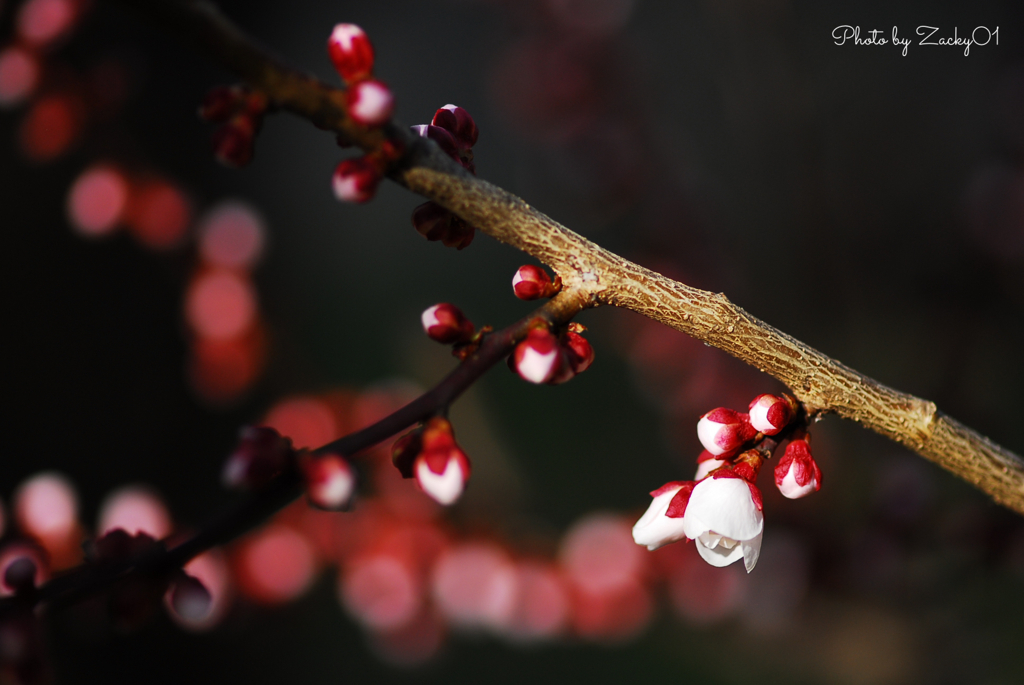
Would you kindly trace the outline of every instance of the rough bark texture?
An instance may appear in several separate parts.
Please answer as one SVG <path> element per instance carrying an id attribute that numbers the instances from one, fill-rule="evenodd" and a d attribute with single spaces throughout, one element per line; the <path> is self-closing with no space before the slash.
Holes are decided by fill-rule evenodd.
<path id="1" fill-rule="evenodd" d="M 719 348 L 784 382 L 812 415 L 830 413 L 855 421 L 907 447 L 971 483 L 1011 509 L 1024 514 L 1024 460 L 937 411 L 935 404 L 884 386 L 753 317 L 721 295 L 695 289 L 625 260 L 567 229 L 512 194 L 472 176 L 430 142 L 414 137 L 407 128 L 395 124 L 373 132 L 355 125 L 346 113 L 343 92 L 284 66 L 254 44 L 207 4 L 166 0 L 120 0 L 158 18 L 170 28 L 205 48 L 216 60 L 254 88 L 262 89 L 277 106 L 304 117 L 318 126 L 341 133 L 365 150 L 375 149 L 385 135 L 403 143 L 409 152 L 390 177 L 413 191 L 439 203 L 489 235 L 527 253 L 553 268 L 568 287 L 587 294 L 594 303 L 628 308 Z"/>

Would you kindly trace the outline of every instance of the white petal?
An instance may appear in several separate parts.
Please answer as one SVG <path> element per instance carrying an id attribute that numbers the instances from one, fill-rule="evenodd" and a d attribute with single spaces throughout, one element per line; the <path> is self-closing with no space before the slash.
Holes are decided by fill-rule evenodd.
<path id="1" fill-rule="evenodd" d="M 524 280 L 519 270 L 517 270 L 513 278 L 513 279 L 512 283 L 513 287 Z"/>
<path id="2" fill-rule="evenodd" d="M 789 470 L 781 483 L 778 487 L 781 493 L 786 497 L 792 499 L 798 499 L 815 492 L 817 488 L 817 480 L 812 476 L 809 482 L 803 486 L 798 485 L 796 479 L 796 464 L 795 460 L 790 465 Z"/>
<path id="3" fill-rule="evenodd" d="M 697 429 L 698 437 L 701 443 L 707 451 L 716 456 L 723 454 L 725 450 L 717 444 L 716 440 L 718 433 L 722 428 L 724 424 L 712 421 L 703 416 L 698 423 Z"/>
<path id="4" fill-rule="evenodd" d="M 633 527 L 633 533 L 634 541 L 638 544 L 646 546 L 651 550 L 681 539 L 685 536 L 682 526 L 683 518 L 671 518 L 665 515 L 672 500 L 681 488 L 673 488 L 655 497 L 648 509 Z"/>
<path id="5" fill-rule="evenodd" d="M 464 490 L 465 476 L 456 458 L 452 457 L 448 461 L 442 474 L 435 474 L 423 459 L 418 461 L 415 473 L 416 479 L 421 488 L 430 496 L 442 505 L 449 505 L 456 501 Z"/>
<path id="6" fill-rule="evenodd" d="M 556 347 L 546 354 L 541 354 L 531 347 L 527 347 L 520 361 L 517 365 L 517 370 L 524 379 L 537 384 L 543 383 L 549 380 L 554 370 L 558 355 L 558 351 Z"/>
<path id="7" fill-rule="evenodd" d="M 723 567 L 731 564 L 743 558 L 743 549 L 742 545 L 737 545 L 727 550 L 722 544 L 712 548 L 705 546 L 699 537 L 696 541 L 697 551 L 704 560 L 711 565 L 717 567 Z"/>
<path id="8" fill-rule="evenodd" d="M 700 463 L 699 462 L 694 480 L 699 481 L 703 480 L 710 472 L 718 468 L 726 463 L 724 460 L 710 459 Z"/>
<path id="9" fill-rule="evenodd" d="M 750 573 L 756 565 L 759 555 L 762 539 L 762 532 L 755 537 L 748 541 L 741 542 L 742 554 L 746 571 Z"/>
<path id="10" fill-rule="evenodd" d="M 759 401 L 750 408 L 749 415 L 751 425 L 758 431 L 767 433 L 770 431 L 777 431 L 776 427 L 769 422 L 767 418 L 767 414 L 769 409 L 773 404 L 770 400 L 766 405 L 763 401 Z"/>
<path id="11" fill-rule="evenodd" d="M 738 478 L 708 478 L 697 484 L 691 495 L 685 517 L 691 517 L 707 530 L 713 530 L 722 535 L 741 541 L 751 539 L 763 530 L 763 515 L 755 506 L 747 482 Z M 692 524 L 688 526 L 687 535 L 691 537 Z"/>
<path id="12" fill-rule="evenodd" d="M 421 321 L 424 329 L 426 332 L 430 328 L 439 324 L 440 323 L 436 315 L 436 312 L 440 305 L 435 305 L 423 311 L 421 317 Z"/>

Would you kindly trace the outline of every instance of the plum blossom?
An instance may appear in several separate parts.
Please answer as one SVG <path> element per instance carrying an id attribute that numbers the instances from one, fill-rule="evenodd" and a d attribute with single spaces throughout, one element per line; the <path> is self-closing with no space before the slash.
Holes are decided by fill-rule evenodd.
<path id="1" fill-rule="evenodd" d="M 726 566 L 742 559 L 748 573 L 754 568 L 760 551 L 763 528 L 763 517 L 759 504 L 760 497 L 754 497 L 755 486 L 725 471 L 720 478 L 717 474 L 698 483 L 693 489 L 681 523 L 681 528 L 686 537 L 696 541 L 697 549 L 702 558 L 710 564 L 717 567 Z"/>

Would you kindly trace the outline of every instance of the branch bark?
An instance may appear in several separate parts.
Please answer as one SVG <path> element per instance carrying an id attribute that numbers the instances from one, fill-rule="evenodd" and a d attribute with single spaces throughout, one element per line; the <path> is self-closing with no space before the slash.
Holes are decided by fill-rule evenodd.
<path id="1" fill-rule="evenodd" d="M 176 0 L 119 0 L 159 20 L 165 26 L 205 48 L 214 59 L 253 88 L 263 90 L 277 106 L 307 119 L 319 127 L 340 133 L 365 150 L 375 149 L 386 136 L 406 144 L 407 154 L 390 177 L 416 193 L 441 204 L 492 237 L 529 254 L 554 269 L 569 288 L 585 293 L 597 303 L 630 309 L 719 348 L 785 383 L 811 416 L 831 413 L 854 421 L 913 450 L 989 494 L 996 501 L 1024 515 L 1024 460 L 938 411 L 932 402 L 892 389 L 869 378 L 748 314 L 721 294 L 699 290 L 660 275 L 609 252 L 551 219 L 514 195 L 469 174 L 434 145 L 395 123 L 375 131 L 357 126 L 346 114 L 343 92 L 280 63 L 243 34 L 209 4 Z"/>

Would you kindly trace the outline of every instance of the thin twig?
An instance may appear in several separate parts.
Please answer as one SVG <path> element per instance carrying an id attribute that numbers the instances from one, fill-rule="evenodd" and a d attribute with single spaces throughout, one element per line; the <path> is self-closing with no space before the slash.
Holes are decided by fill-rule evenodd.
<path id="1" fill-rule="evenodd" d="M 290 469 L 275 478 L 259 492 L 250 495 L 209 522 L 190 538 L 178 544 L 148 551 L 135 558 L 114 564 L 98 564 L 87 562 L 45 584 L 29 596 L 15 596 L 0 600 L 0 615 L 38 604 L 58 609 L 104 591 L 132 575 L 156 577 L 178 568 L 205 551 L 241 536 L 296 499 L 302 492 L 301 478 L 295 469 Z M 427 419 L 445 409 L 488 370 L 507 356 L 540 319 L 552 326 L 564 325 L 583 310 L 593 305 L 593 301 L 580 291 L 565 289 L 534 312 L 506 328 L 486 335 L 477 350 L 426 393 L 372 425 L 318 448 L 316 452 L 337 452 L 351 457 L 377 444 L 416 423 Z"/>

